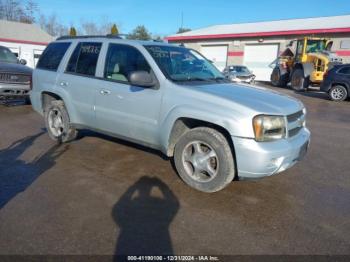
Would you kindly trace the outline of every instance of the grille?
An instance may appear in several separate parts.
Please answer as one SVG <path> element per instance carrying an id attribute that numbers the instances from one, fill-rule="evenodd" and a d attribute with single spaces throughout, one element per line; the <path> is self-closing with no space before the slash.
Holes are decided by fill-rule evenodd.
<path id="1" fill-rule="evenodd" d="M 293 122 L 297 120 L 301 117 L 303 116 L 303 111 L 299 111 L 295 113 L 287 116 L 288 123 L 289 122 Z"/>
<path id="2" fill-rule="evenodd" d="M 252 77 L 250 76 L 237 76 L 237 78 L 244 80 L 246 80 Z"/>
<path id="3" fill-rule="evenodd" d="M 7 83 L 15 83 L 13 84 L 19 83 L 28 84 L 30 81 L 30 75 L 17 74 L 5 73 L 0 73 L 0 82 Z"/>
<path id="4" fill-rule="evenodd" d="M 288 124 L 288 136 L 291 137 L 292 137 L 298 134 L 301 129 L 303 128 L 303 125 L 305 120 L 305 116 L 302 110 L 287 116 Z"/>
<path id="5" fill-rule="evenodd" d="M 298 134 L 302 127 L 296 127 L 296 128 L 289 130 L 289 137 L 292 137 Z"/>

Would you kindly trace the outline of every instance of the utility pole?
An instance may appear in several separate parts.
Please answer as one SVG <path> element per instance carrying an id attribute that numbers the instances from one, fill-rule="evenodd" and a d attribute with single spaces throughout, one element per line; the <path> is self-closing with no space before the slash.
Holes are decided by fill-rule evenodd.
<path id="1" fill-rule="evenodd" d="M 179 28 L 183 28 L 183 17 L 184 19 L 183 14 L 183 10 L 181 13 L 181 27 Z"/>

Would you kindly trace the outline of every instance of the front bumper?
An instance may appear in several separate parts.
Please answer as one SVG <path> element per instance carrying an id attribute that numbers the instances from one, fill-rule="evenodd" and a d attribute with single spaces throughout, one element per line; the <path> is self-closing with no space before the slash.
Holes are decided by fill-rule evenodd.
<path id="1" fill-rule="evenodd" d="M 283 171 L 291 167 L 304 157 L 310 142 L 310 131 L 306 128 L 302 128 L 297 135 L 291 138 L 270 142 L 257 142 L 253 139 L 237 137 L 232 137 L 235 149 L 236 159 L 238 174 L 239 178 L 256 178 L 274 175 Z"/>
<path id="2" fill-rule="evenodd" d="M 30 86 L 29 84 L 14 84 L 0 83 L 0 99 L 1 97 L 5 98 L 10 97 L 29 96 Z"/>
<path id="3" fill-rule="evenodd" d="M 249 83 L 247 84 L 254 82 L 254 79 L 256 78 L 252 77 L 250 78 L 243 78 L 245 79 L 241 78 L 232 78 L 231 81 L 235 83 Z"/>

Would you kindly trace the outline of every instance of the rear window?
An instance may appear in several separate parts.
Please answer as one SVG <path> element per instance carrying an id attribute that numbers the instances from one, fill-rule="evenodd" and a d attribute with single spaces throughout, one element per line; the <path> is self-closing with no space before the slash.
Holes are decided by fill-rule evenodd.
<path id="1" fill-rule="evenodd" d="M 65 54 L 71 43 L 69 42 L 59 42 L 55 43 L 52 43 L 48 45 L 41 56 L 37 65 L 37 68 L 42 69 L 56 71 L 62 59 Z"/>
<path id="2" fill-rule="evenodd" d="M 341 69 L 338 71 L 338 73 L 350 75 L 350 67 L 345 67 Z"/>
<path id="3" fill-rule="evenodd" d="M 94 76 L 95 74 L 98 59 L 102 44 L 103 43 L 89 42 L 83 42 L 78 44 L 70 58 L 66 70 L 66 72 L 74 73 L 83 75 Z"/>

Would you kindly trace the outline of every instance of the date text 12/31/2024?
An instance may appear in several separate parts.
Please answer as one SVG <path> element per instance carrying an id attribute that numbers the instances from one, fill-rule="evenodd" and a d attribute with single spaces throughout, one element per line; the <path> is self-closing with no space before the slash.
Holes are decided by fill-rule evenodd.
<path id="1" fill-rule="evenodd" d="M 127 261 L 220 261 L 219 257 L 215 256 L 205 256 L 207 255 L 201 256 L 179 256 L 172 255 L 168 256 L 127 256 Z"/>

